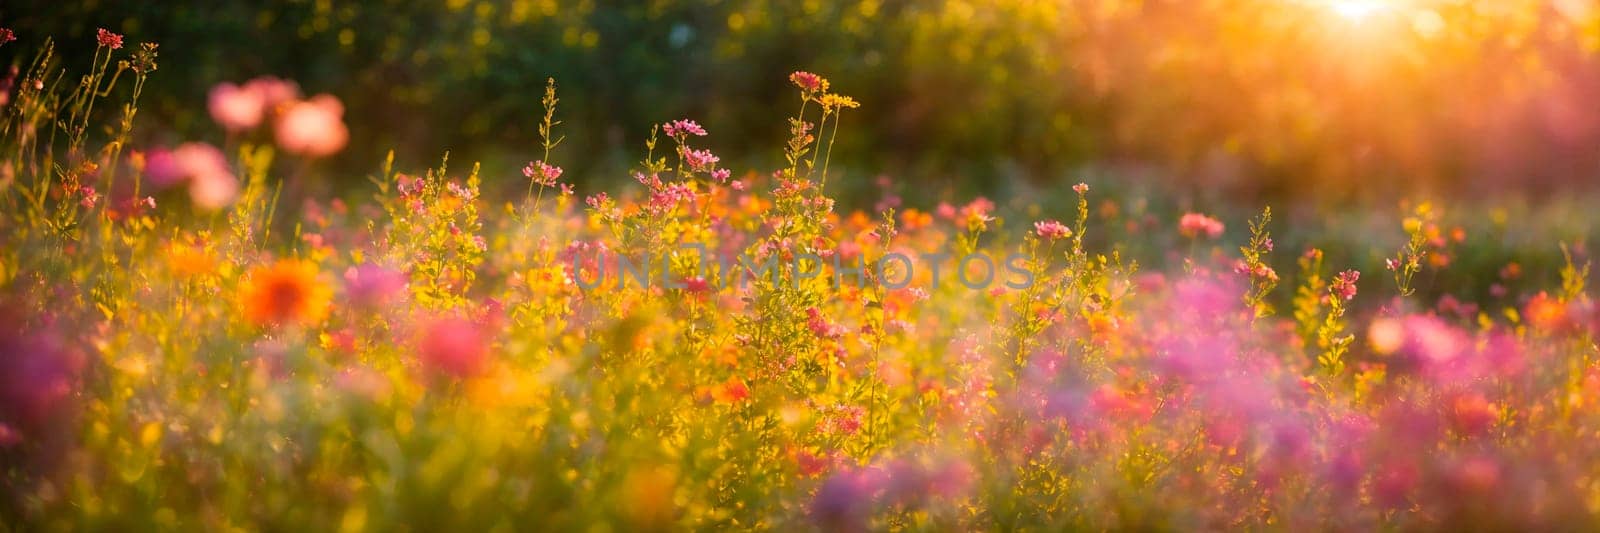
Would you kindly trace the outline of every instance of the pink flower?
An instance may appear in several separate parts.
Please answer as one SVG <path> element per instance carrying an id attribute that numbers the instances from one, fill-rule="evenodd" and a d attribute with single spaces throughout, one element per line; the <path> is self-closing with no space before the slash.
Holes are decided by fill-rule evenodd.
<path id="1" fill-rule="evenodd" d="M 250 80 L 244 84 L 243 89 L 256 94 L 260 96 L 264 111 L 268 113 L 275 112 L 280 105 L 292 102 L 300 98 L 300 92 L 298 86 L 294 82 L 280 79 L 272 76 L 261 76 Z"/>
<path id="2" fill-rule="evenodd" d="M 711 177 L 719 183 L 726 183 L 731 176 L 731 172 L 727 169 L 716 169 L 711 173 Z"/>
<path id="3" fill-rule="evenodd" d="M 80 205 L 86 209 L 93 208 L 100 196 L 92 186 L 82 186 L 79 191 L 81 197 L 80 200 Z"/>
<path id="4" fill-rule="evenodd" d="M 423 366 L 432 375 L 462 379 L 477 376 L 486 369 L 489 357 L 488 340 L 476 324 L 458 316 L 433 320 L 424 326 L 418 349 Z"/>
<path id="5" fill-rule="evenodd" d="M 1330 291 L 1335 295 L 1345 300 L 1350 300 L 1354 298 L 1357 292 L 1357 288 L 1356 283 L 1360 276 L 1360 271 L 1348 270 L 1337 274 L 1330 286 Z"/>
<path id="6" fill-rule="evenodd" d="M 0 310 L 0 421 L 18 423 L 22 430 L 48 423 L 59 415 L 77 396 L 77 385 L 86 361 L 85 356 L 53 331 L 34 331 L 24 327 L 20 316 L 9 310 Z"/>
<path id="7" fill-rule="evenodd" d="M 1224 224 L 1216 219 L 1197 213 L 1188 213 L 1181 217 L 1179 223 L 1180 233 L 1187 237 L 1196 238 L 1203 236 L 1214 239 L 1220 237 L 1224 230 Z"/>
<path id="8" fill-rule="evenodd" d="M 1477 393 L 1463 393 L 1452 398 L 1446 408 L 1448 417 L 1454 429 L 1464 435 L 1480 435 L 1492 426 L 1498 416 L 1496 407 L 1481 394 Z"/>
<path id="9" fill-rule="evenodd" d="M 802 71 L 795 71 L 789 76 L 789 80 L 798 87 L 807 91 L 812 91 L 825 90 L 827 82 L 820 76 L 813 73 Z"/>
<path id="10" fill-rule="evenodd" d="M 1081 195 L 1087 193 L 1089 190 L 1089 186 L 1085 183 L 1079 183 L 1073 186 L 1073 190 L 1077 193 Z"/>
<path id="11" fill-rule="evenodd" d="M 8 42 L 15 41 L 16 39 L 14 33 L 11 29 L 7 28 L 0 28 L 0 45 L 3 45 Z"/>
<path id="12" fill-rule="evenodd" d="M 216 85 L 208 92 L 208 109 L 212 118 L 225 129 L 231 132 L 243 131 L 254 128 L 260 124 L 264 116 L 265 102 L 263 95 L 246 87 L 241 87 L 231 83 L 225 82 Z"/>
<path id="13" fill-rule="evenodd" d="M 237 198 L 239 193 L 239 183 L 231 174 L 221 173 L 209 173 L 196 176 L 190 185 L 189 192 L 193 203 L 202 210 L 209 211 L 215 211 L 231 205 Z"/>
<path id="14" fill-rule="evenodd" d="M 123 36 L 109 31 L 103 28 L 99 28 L 97 32 L 97 39 L 99 46 L 108 47 L 113 50 L 122 48 L 123 42 Z"/>
<path id="15" fill-rule="evenodd" d="M 205 210 L 216 210 L 231 204 L 237 197 L 239 186 L 223 153 L 214 146 L 204 143 L 186 143 L 173 150 L 152 150 L 147 157 L 145 177 L 158 188 L 164 188 L 188 181 L 190 196 L 195 205 Z"/>
<path id="16" fill-rule="evenodd" d="M 342 119 L 344 109 L 338 98 L 323 93 L 308 100 L 290 104 L 276 120 L 276 141 L 285 151 L 308 157 L 324 157 L 339 152 L 348 142 L 349 132 Z"/>
<path id="17" fill-rule="evenodd" d="M 354 304 L 376 307 L 388 303 L 404 289 L 407 283 L 406 274 L 371 263 L 365 263 L 357 267 L 350 267 L 343 274 L 347 296 Z"/>
<path id="18" fill-rule="evenodd" d="M 1035 232 L 1039 237 L 1048 240 L 1056 240 L 1066 238 L 1072 236 L 1072 231 L 1058 221 L 1054 220 L 1038 221 L 1034 224 Z"/>
<path id="19" fill-rule="evenodd" d="M 562 174 L 564 170 L 557 166 L 549 165 L 541 160 L 528 163 L 522 171 L 525 176 L 541 186 L 553 186 Z"/>
<path id="20" fill-rule="evenodd" d="M 708 150 L 685 150 L 685 160 L 692 169 L 698 171 L 707 171 L 721 159 Z"/>
<path id="21" fill-rule="evenodd" d="M 662 125 L 663 130 L 669 137 L 679 137 L 684 135 L 705 136 L 709 133 L 695 121 L 686 119 L 682 120 L 676 120 Z"/>

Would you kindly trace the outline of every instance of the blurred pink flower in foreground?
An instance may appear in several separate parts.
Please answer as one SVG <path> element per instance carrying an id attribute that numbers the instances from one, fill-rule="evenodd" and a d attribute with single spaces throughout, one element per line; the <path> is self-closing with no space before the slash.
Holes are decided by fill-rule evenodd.
<path id="1" fill-rule="evenodd" d="M 172 151 L 152 150 L 147 157 L 146 178 L 158 188 L 167 188 L 188 180 L 191 199 L 196 206 L 204 210 L 217 210 L 232 204 L 239 194 L 239 185 L 229 166 L 226 158 L 220 150 L 208 143 L 184 143 Z"/>
<path id="2" fill-rule="evenodd" d="M 59 416 L 59 410 L 75 397 L 74 391 L 80 375 L 86 364 L 85 356 L 68 345 L 63 338 L 50 331 L 32 332 L 25 330 L 12 314 L 8 312 L 0 315 L 9 322 L 0 328 L 0 422 L 9 422 L 26 427 L 46 424 Z"/>
<path id="3" fill-rule="evenodd" d="M 350 267 L 345 271 L 346 293 L 352 302 L 359 305 L 380 306 L 387 303 L 405 288 L 407 281 L 404 273 L 371 263 L 365 263 L 357 267 Z"/>
<path id="4" fill-rule="evenodd" d="M 309 157 L 324 157 L 336 153 L 347 144 L 349 132 L 342 120 L 344 109 L 338 98 L 324 94 L 289 105 L 276 120 L 276 140 L 280 147 L 291 153 Z"/>
<path id="5" fill-rule="evenodd" d="M 486 369 L 489 357 L 488 342 L 480 328 L 472 322 L 457 316 L 432 320 L 424 326 L 419 346 L 421 361 L 427 373 L 461 379 L 473 377 L 480 374 Z"/>

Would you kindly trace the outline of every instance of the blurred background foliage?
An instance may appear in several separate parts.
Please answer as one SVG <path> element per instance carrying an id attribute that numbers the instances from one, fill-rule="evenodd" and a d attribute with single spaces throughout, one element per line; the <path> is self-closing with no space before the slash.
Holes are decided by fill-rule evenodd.
<path id="1" fill-rule="evenodd" d="M 879 173 L 915 183 L 913 195 L 995 194 L 1045 188 L 1090 171 L 1195 197 L 1253 201 L 1311 200 L 1325 204 L 1406 194 L 1551 196 L 1593 187 L 1600 174 L 1600 8 L 1591 0 L 722 0 L 566 1 L 545 0 L 412 2 L 12 0 L 0 8 L 0 25 L 15 28 L 20 42 L 0 49 L 0 63 L 24 61 L 51 35 L 66 65 L 87 65 L 96 26 L 161 44 L 161 61 L 139 115 L 147 144 L 224 137 L 205 114 L 205 94 L 214 83 L 270 74 L 298 81 L 307 94 L 331 92 L 345 101 L 352 145 L 329 163 L 338 179 L 356 185 L 394 148 L 402 165 L 426 166 L 448 149 L 454 160 L 482 160 L 491 174 L 511 175 L 535 154 L 539 94 L 547 76 L 558 80 L 566 140 L 555 158 L 584 189 L 624 179 L 652 124 L 683 117 L 698 119 L 713 132 L 707 143 L 736 168 L 773 169 L 778 164 L 785 117 L 799 105 L 784 77 L 792 70 L 818 71 L 865 105 L 847 119 L 834 164 L 847 167 L 846 196 L 866 197 Z"/>

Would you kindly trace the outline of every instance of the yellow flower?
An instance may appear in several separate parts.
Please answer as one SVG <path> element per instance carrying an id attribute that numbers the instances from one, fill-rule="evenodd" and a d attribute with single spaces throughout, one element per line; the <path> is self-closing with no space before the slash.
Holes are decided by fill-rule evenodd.
<path id="1" fill-rule="evenodd" d="M 290 323 L 315 324 L 326 316 L 331 297 L 331 289 L 319 280 L 319 271 L 314 263 L 300 260 L 281 260 L 272 265 L 259 267 L 251 271 L 241 286 L 241 302 L 246 318 L 259 325 L 286 324 Z"/>
<path id="2" fill-rule="evenodd" d="M 216 268 L 216 262 L 208 250 L 200 246 L 185 244 L 174 244 L 168 248 L 168 258 L 171 268 L 179 274 L 186 276 L 197 276 L 213 272 Z"/>
<path id="3" fill-rule="evenodd" d="M 860 104 L 851 97 L 831 93 L 822 96 L 820 102 L 825 108 L 829 109 L 858 108 Z"/>

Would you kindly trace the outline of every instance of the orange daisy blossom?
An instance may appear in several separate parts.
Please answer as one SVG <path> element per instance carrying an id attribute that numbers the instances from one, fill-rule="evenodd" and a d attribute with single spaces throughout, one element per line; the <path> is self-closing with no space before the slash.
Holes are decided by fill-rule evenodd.
<path id="1" fill-rule="evenodd" d="M 314 263 L 302 260 L 287 259 L 253 269 L 241 286 L 242 305 L 247 319 L 259 325 L 285 324 L 295 322 L 306 324 L 315 324 L 326 316 L 331 297 L 331 289 L 319 280 L 319 271 Z"/>

